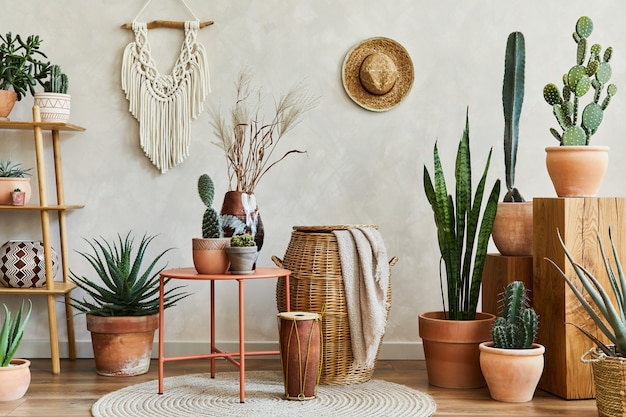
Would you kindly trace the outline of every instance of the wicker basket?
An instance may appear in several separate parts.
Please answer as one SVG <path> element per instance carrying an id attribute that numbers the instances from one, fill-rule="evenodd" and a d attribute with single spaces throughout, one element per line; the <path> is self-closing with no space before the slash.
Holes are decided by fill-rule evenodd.
<path id="1" fill-rule="evenodd" d="M 292 271 L 290 278 L 290 300 L 291 310 L 322 313 L 322 367 L 320 384 L 339 385 L 352 384 L 365 382 L 372 377 L 375 369 L 360 369 L 352 367 L 353 359 L 343 280 L 337 241 L 332 231 L 336 230 L 377 226 L 340 225 L 336 226 L 295 226 L 283 260 L 273 257 L 276 264 Z M 284 282 L 284 278 L 279 278 L 277 285 L 277 306 L 279 311 L 285 311 L 286 306 Z M 391 305 L 391 279 L 388 291 L 388 305 Z M 398 261 L 396 256 L 389 262 L 390 268 Z"/>
<path id="2" fill-rule="evenodd" d="M 621 417 L 626 415 L 626 358 L 620 357 L 611 357 L 607 356 L 600 350 L 596 348 L 592 348 L 581 357 L 581 362 L 591 363 L 594 377 L 594 383 L 597 409 L 599 417 Z"/>

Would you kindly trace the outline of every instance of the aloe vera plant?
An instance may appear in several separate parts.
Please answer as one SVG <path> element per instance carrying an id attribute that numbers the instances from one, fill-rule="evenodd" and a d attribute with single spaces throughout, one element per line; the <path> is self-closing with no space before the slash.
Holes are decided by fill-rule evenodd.
<path id="1" fill-rule="evenodd" d="M 0 367 L 8 367 L 20 343 L 23 336 L 24 330 L 29 320 L 32 309 L 32 303 L 29 299 L 29 310 L 24 314 L 24 300 L 22 300 L 20 307 L 15 318 L 13 319 L 10 311 L 6 304 L 3 304 L 4 312 L 4 321 L 1 329 L 0 330 Z"/>
<path id="2" fill-rule="evenodd" d="M 490 150 L 483 173 L 472 200 L 472 179 L 469 132 L 469 117 L 466 113 L 466 124 L 457 150 L 455 175 L 456 181 L 456 199 L 448 193 L 444 174 L 436 143 L 434 147 L 434 183 L 427 169 L 424 165 L 424 189 L 429 202 L 433 210 L 441 256 L 445 265 L 448 297 L 448 318 L 454 320 L 470 320 L 475 318 L 489 238 L 496 213 L 500 189 L 500 179 L 495 180 L 480 220 L 482 203 L 492 150 Z M 443 291 L 443 279 L 440 275 L 444 311 L 446 311 L 445 298 Z"/>
<path id="3" fill-rule="evenodd" d="M 613 239 L 610 226 L 608 231 L 615 267 L 612 266 L 609 258 L 606 254 L 599 233 L 597 237 L 598 243 L 606 272 L 610 283 L 610 289 L 605 289 L 596 277 L 587 269 L 575 260 L 565 245 L 560 234 L 558 236 L 561 245 L 581 284 L 592 302 L 588 301 L 574 283 L 554 261 L 548 259 L 558 271 L 594 322 L 599 330 L 609 339 L 616 349 L 612 349 L 587 330 L 575 324 L 585 335 L 595 342 L 598 347 L 608 356 L 620 356 L 626 353 L 626 278 Z M 610 299 L 615 298 L 615 305 Z"/>

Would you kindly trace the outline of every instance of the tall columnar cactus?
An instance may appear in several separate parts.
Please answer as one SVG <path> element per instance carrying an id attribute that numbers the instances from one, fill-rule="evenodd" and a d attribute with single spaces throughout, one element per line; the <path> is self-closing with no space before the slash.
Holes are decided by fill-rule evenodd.
<path id="1" fill-rule="evenodd" d="M 552 127 L 550 130 L 554 137 L 560 142 L 561 146 L 588 145 L 591 137 L 597 130 L 602 121 L 604 112 L 610 101 L 617 91 L 617 87 L 613 84 L 607 84 L 612 74 L 612 70 L 609 63 L 613 51 L 612 47 L 607 47 L 603 55 L 601 51 L 601 45 L 595 44 L 589 48 L 589 59 L 586 61 L 588 38 L 593 30 L 593 22 L 589 17 L 583 16 L 578 19 L 574 33 L 573 38 L 577 45 L 576 65 L 571 68 L 568 73 L 563 76 L 563 85 L 562 93 L 555 84 L 547 84 L 543 91 L 545 101 L 553 107 L 553 112 L 559 124 L 563 130 L 562 134 Z M 579 99 L 592 89 L 594 90 L 593 101 L 585 106 L 579 119 Z M 606 85 L 606 92 L 604 99 L 602 99 L 603 91 Z"/>
<path id="2" fill-rule="evenodd" d="M 504 135 L 504 152 L 506 176 L 506 183 L 507 191 L 504 198 L 504 202 L 521 202 L 525 201 L 515 186 L 515 171 L 519 132 L 519 121 L 524 97 L 525 57 L 525 43 L 523 34 L 520 32 L 514 32 L 509 35 L 507 42 L 505 56 L 505 69 L 503 82 L 502 97 L 505 124 Z"/>
<path id="3" fill-rule="evenodd" d="M 67 94 L 68 86 L 68 79 L 67 75 L 61 72 L 60 66 L 56 65 L 52 65 L 50 69 L 49 80 L 43 83 L 44 91 L 48 92 L 57 93 Z"/>
<path id="4" fill-rule="evenodd" d="M 199 177 L 198 184 L 198 192 L 201 199 L 207 208 L 204 213 L 202 224 L 202 232 L 203 238 L 219 238 L 223 236 L 221 219 L 217 211 L 212 207 L 214 199 L 215 189 L 214 184 L 209 175 L 204 174 Z"/>
<path id="5" fill-rule="evenodd" d="M 503 296 L 503 315 L 497 318 L 492 329 L 492 335 L 494 343 L 494 347 L 506 349 L 527 349 L 531 348 L 537 334 L 538 328 L 538 317 L 535 311 L 528 305 L 528 301 L 524 284 L 520 281 L 515 281 L 508 284 Z"/>

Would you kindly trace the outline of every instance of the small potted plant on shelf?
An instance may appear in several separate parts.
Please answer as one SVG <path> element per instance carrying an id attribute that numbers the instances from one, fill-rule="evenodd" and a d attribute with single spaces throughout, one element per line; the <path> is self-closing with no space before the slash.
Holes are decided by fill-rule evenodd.
<path id="1" fill-rule="evenodd" d="M 492 329 L 492 341 L 484 342 L 479 345 L 481 369 L 485 378 L 492 398 L 496 400 L 507 402 L 526 402 L 532 400 L 534 393 L 543 371 L 545 346 L 535 343 L 539 322 L 538 317 L 533 308 L 529 306 L 524 283 L 520 281 L 514 281 L 508 284 L 503 295 L 502 306 L 502 315 L 497 318 Z"/>
<path id="2" fill-rule="evenodd" d="M 32 309 L 32 302 L 28 300 L 29 306 L 28 311 L 24 312 L 24 300 L 22 300 L 20 307 L 14 319 L 8 307 L 3 303 L 4 313 L 4 320 L 0 332 L 0 388 L 0 402 L 16 400 L 23 397 L 29 387 L 31 376 L 29 367 L 30 361 L 23 359 L 13 359 L 16 352 L 22 339 L 24 331 L 30 317 Z"/>
<path id="3" fill-rule="evenodd" d="M 24 40 L 19 34 L 14 36 L 9 31 L 5 36 L 0 35 L 0 118 L 6 119 L 13 107 L 15 101 L 19 101 L 28 93 L 34 96 L 36 84 L 46 77 L 50 66 L 49 62 L 41 59 L 48 57 L 39 49 L 42 42 L 38 35 L 30 35 Z"/>
<path id="4" fill-rule="evenodd" d="M 11 197 L 12 205 L 17 206 L 23 206 L 25 203 L 25 193 L 23 190 L 22 192 L 20 188 L 15 188 L 11 193 Z"/>
<path id="5" fill-rule="evenodd" d="M 12 205 L 11 193 L 18 188 L 25 193 L 24 205 L 30 201 L 31 193 L 30 178 L 26 178 L 30 173 L 31 168 L 25 169 L 21 163 L 13 162 L 9 160 L 0 160 L 0 205 Z"/>
<path id="6" fill-rule="evenodd" d="M 230 242 L 230 247 L 226 248 L 227 253 L 231 264 L 230 270 L 232 274 L 250 274 L 254 272 L 254 267 L 258 254 L 257 247 L 253 236 L 249 234 L 243 234 L 241 235 L 236 235 L 231 237 Z"/>
<path id="7" fill-rule="evenodd" d="M 593 30 L 593 22 L 588 16 L 578 18 L 573 36 L 577 46 L 576 62 L 563 77 L 563 86 L 561 90 L 554 82 L 544 86 L 543 95 L 547 103 L 552 107 L 554 115 L 563 133 L 553 128 L 549 131 L 558 140 L 560 146 L 546 148 L 546 161 L 548 172 L 559 197 L 592 197 L 596 195 L 608 164 L 608 146 L 590 146 L 591 136 L 596 133 L 603 119 L 604 112 L 617 91 L 615 84 L 608 84 L 612 74 L 612 69 L 610 63 L 613 53 L 612 47 L 607 47 L 603 54 L 601 44 L 589 45 L 589 37 Z M 580 101 L 588 92 L 592 97 L 590 102 L 584 106 Z"/>
<path id="8" fill-rule="evenodd" d="M 71 97 L 67 94 L 68 88 L 68 79 L 67 75 L 61 72 L 60 66 L 56 65 L 52 65 L 48 73 L 48 78 L 40 82 L 44 89 L 44 92 L 36 92 L 34 95 L 34 104 L 38 106 L 40 110 L 41 122 L 66 122 L 70 119 Z"/>
<path id="9" fill-rule="evenodd" d="M 448 307 L 442 290 L 443 311 L 426 312 L 419 315 L 419 333 L 423 343 L 429 381 L 432 385 L 450 388 L 473 388 L 485 385 L 479 362 L 479 343 L 489 340 L 491 327 L 495 319 L 493 314 L 476 312 L 489 239 L 497 209 L 500 190 L 500 179 L 495 180 L 483 209 L 482 204 L 491 156 L 490 149 L 482 176 L 474 193 L 472 189 L 472 175 L 469 140 L 469 118 L 466 114 L 466 124 L 458 147 L 456 159 L 456 193 L 448 194 L 444 173 L 436 143 L 434 149 L 434 182 L 424 165 L 424 190 L 433 211 L 441 257 L 445 265 L 445 284 L 440 274 L 441 288 L 447 287 Z"/>
<path id="10" fill-rule="evenodd" d="M 142 266 L 147 248 L 156 236 L 143 236 L 135 251 L 134 240 L 130 232 L 123 238 L 119 235 L 111 243 L 103 238 L 87 241 L 92 249 L 92 253 L 78 252 L 93 268 L 97 279 L 79 275 L 74 271 L 70 271 L 71 280 L 86 293 L 87 298 L 79 299 L 71 297 L 69 302 L 72 307 L 87 315 L 87 327 L 91 335 L 97 373 L 106 376 L 131 376 L 145 374 L 149 369 L 154 333 L 158 327 L 159 317 L 159 275 L 164 267 L 155 272 L 153 270 L 158 261 L 172 248 L 166 249 L 149 262 L 148 266 L 142 271 Z M 177 291 L 180 287 L 165 289 L 163 302 L 166 309 L 188 295 Z"/>
<path id="11" fill-rule="evenodd" d="M 599 232 L 597 236 L 598 244 L 606 273 L 604 277 L 596 276 L 574 259 L 559 233 L 558 238 L 566 256 L 573 269 L 582 289 L 552 260 L 547 259 L 558 271 L 596 326 L 598 331 L 584 328 L 576 323 L 567 323 L 576 327 L 597 345 L 582 355 L 581 361 L 591 363 L 594 376 L 594 383 L 598 413 L 601 416 L 626 415 L 626 409 L 626 340 L 626 276 L 609 226 L 608 233 L 613 260 L 606 254 Z"/>
<path id="12" fill-rule="evenodd" d="M 208 174 L 204 174 L 199 177 L 197 187 L 200 198 L 206 207 L 202 221 L 202 238 L 192 238 L 192 253 L 194 265 L 197 272 L 201 274 L 222 274 L 226 272 L 230 265 L 228 256 L 225 250 L 230 244 L 230 238 L 223 236 L 223 232 L 221 218 L 216 209 L 212 207 L 215 193 L 215 189 L 214 182 Z"/>

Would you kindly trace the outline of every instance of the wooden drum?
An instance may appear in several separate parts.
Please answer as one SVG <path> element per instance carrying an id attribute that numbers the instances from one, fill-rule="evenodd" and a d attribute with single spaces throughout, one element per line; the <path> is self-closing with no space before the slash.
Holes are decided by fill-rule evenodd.
<path id="1" fill-rule="evenodd" d="M 318 313 L 302 312 L 284 312 L 278 314 L 279 339 L 281 358 L 286 398 L 290 400 L 306 400 L 316 398 L 318 389 L 321 372 L 321 317 Z"/>

